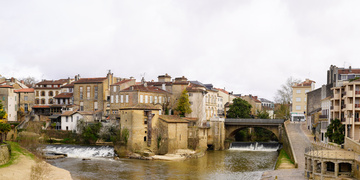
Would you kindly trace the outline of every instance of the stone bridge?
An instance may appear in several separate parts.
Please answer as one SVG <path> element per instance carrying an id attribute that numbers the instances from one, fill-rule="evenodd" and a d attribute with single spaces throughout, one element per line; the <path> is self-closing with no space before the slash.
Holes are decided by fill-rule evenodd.
<path id="1" fill-rule="evenodd" d="M 229 118 L 225 119 L 225 130 L 226 134 L 225 137 L 226 139 L 231 138 L 233 138 L 238 131 L 244 128 L 249 128 L 258 127 L 263 128 L 269 130 L 275 134 L 279 141 L 280 143 L 282 140 L 282 135 L 283 131 L 282 126 L 285 120 L 283 119 L 236 119 Z"/>

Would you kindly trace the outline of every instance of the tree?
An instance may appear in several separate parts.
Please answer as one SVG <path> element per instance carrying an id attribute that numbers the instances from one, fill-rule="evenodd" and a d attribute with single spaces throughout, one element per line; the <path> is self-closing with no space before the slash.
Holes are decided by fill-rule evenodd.
<path id="1" fill-rule="evenodd" d="M 251 110 L 252 106 L 246 101 L 240 98 L 236 98 L 232 100 L 234 101 L 233 102 L 229 107 L 229 109 L 227 113 L 227 118 L 250 118 Z"/>
<path id="2" fill-rule="evenodd" d="M 7 134 L 11 129 L 11 128 L 10 124 L 2 123 L 0 123 L 0 144 L 2 144 L 4 139 L 6 139 Z"/>
<path id="3" fill-rule="evenodd" d="M 24 84 L 29 87 L 31 87 L 38 82 L 36 81 L 37 80 L 33 77 L 28 76 L 30 77 L 20 79 L 20 81 L 24 81 Z"/>
<path id="4" fill-rule="evenodd" d="M 6 119 L 7 118 L 7 114 L 6 111 L 3 110 L 3 105 L 1 99 L 0 102 L 0 120 Z"/>
<path id="5" fill-rule="evenodd" d="M 345 127 L 341 122 L 339 119 L 334 119 L 336 120 L 331 120 L 331 122 L 327 129 L 327 133 L 326 131 L 325 136 L 329 138 L 329 140 L 333 142 L 338 144 L 342 144 L 344 143 L 345 131 Z"/>
<path id="6" fill-rule="evenodd" d="M 274 113 L 277 119 L 289 119 L 290 117 L 290 105 L 288 104 L 281 104 L 280 103 L 279 108 L 276 109 Z"/>
<path id="7" fill-rule="evenodd" d="M 178 101 L 178 104 L 175 110 L 179 112 L 180 116 L 185 116 L 185 114 L 190 114 L 192 111 L 190 107 L 189 97 L 188 93 L 186 89 L 185 88 L 182 92 L 182 93 Z"/>
<path id="8" fill-rule="evenodd" d="M 277 90 L 276 94 L 274 98 L 276 103 L 285 104 L 291 104 L 292 100 L 292 94 L 293 94 L 292 90 L 292 86 L 296 83 L 300 83 L 301 81 L 297 79 L 292 79 L 294 78 L 290 77 L 286 80 L 285 84 L 281 85 L 281 88 Z"/>
<path id="9" fill-rule="evenodd" d="M 260 119 L 270 119 L 270 116 L 268 112 L 264 109 L 261 111 L 258 110 L 257 113 L 257 118 Z"/>

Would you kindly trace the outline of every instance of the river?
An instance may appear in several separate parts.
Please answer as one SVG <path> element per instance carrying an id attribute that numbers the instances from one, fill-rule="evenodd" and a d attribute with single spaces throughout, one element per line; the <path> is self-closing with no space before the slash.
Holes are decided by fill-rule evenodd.
<path id="1" fill-rule="evenodd" d="M 214 151 L 207 151 L 205 156 L 197 159 L 190 159 L 183 161 L 164 161 L 128 159 L 122 158 L 118 160 L 111 158 L 113 151 L 111 147 L 90 147 L 62 145 L 56 146 L 50 145 L 44 150 L 49 151 L 55 151 L 69 154 L 68 158 L 53 160 L 48 160 L 49 163 L 58 167 L 69 170 L 74 180 L 111 179 L 164 179 L 250 179 L 248 180 L 260 179 L 263 172 L 274 169 L 275 163 L 278 155 L 278 151 L 250 151 L 236 150 Z M 84 160 L 82 159 L 90 157 L 90 160 Z"/>

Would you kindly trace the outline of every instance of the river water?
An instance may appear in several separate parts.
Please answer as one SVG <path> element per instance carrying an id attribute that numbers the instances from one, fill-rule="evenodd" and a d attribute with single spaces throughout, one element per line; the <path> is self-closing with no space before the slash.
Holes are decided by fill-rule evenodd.
<path id="1" fill-rule="evenodd" d="M 206 156 L 196 159 L 190 159 L 183 161 L 164 161 L 127 159 L 123 158 L 116 160 L 110 157 L 114 150 L 110 147 L 87 147 L 63 145 L 57 146 L 49 145 L 44 151 L 55 151 L 69 154 L 68 158 L 47 161 L 51 164 L 69 171 L 74 179 L 84 180 L 101 179 L 132 179 L 136 180 L 141 179 L 152 179 L 156 180 L 161 179 L 247 179 L 252 180 L 260 179 L 263 172 L 274 169 L 275 163 L 278 155 L 277 151 L 250 151 L 236 150 L 214 151 L 207 151 Z M 91 149 L 100 148 L 99 152 Z M 90 158 L 90 160 L 83 160 L 83 158 Z M 86 151 L 78 150 L 79 149 L 87 149 Z"/>

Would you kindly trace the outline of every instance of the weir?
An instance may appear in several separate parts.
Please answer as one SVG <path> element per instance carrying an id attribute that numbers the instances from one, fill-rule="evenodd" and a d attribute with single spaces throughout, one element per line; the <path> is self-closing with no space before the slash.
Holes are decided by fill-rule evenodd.
<path id="1" fill-rule="evenodd" d="M 57 153 L 66 154 L 68 158 L 69 157 L 78 158 L 95 158 L 110 157 L 114 157 L 115 153 L 114 154 L 114 149 L 113 147 L 105 146 L 90 146 L 70 145 L 47 145 L 45 149 L 44 148 L 44 153 Z"/>
<path id="2" fill-rule="evenodd" d="M 276 142 L 232 142 L 229 149 L 232 150 L 252 151 L 276 151 L 280 149 L 282 145 Z"/>

